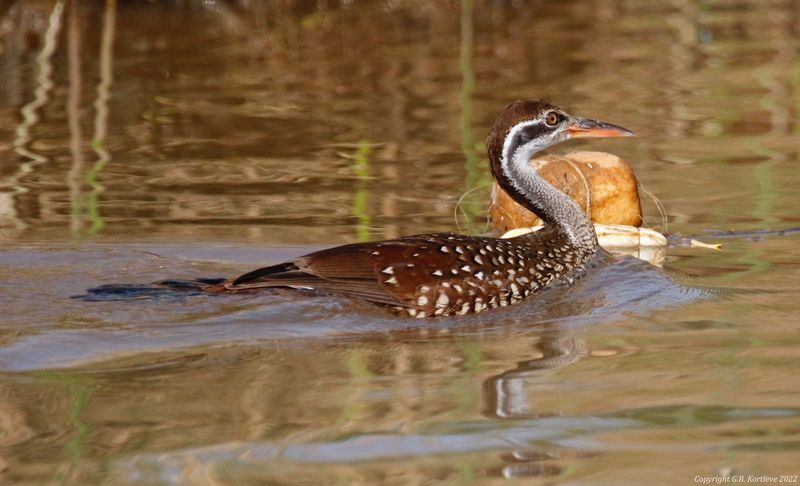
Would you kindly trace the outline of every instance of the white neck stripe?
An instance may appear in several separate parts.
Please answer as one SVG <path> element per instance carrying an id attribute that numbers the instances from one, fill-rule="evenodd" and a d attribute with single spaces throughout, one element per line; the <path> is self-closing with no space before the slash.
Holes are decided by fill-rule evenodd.
<path id="1" fill-rule="evenodd" d="M 505 138 L 503 146 L 501 161 L 504 164 L 513 159 L 514 154 L 509 153 L 511 146 L 511 142 L 516 139 L 519 132 L 531 126 L 541 123 L 541 121 L 535 119 L 518 123 L 511 128 Z"/>

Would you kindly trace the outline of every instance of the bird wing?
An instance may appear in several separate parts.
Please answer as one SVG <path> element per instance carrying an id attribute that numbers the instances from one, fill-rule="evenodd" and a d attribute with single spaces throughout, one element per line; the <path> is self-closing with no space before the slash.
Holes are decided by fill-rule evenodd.
<path id="1" fill-rule="evenodd" d="M 373 303 L 408 309 L 411 316 L 452 315 L 515 303 L 573 269 L 586 255 L 579 254 L 554 230 L 546 228 L 541 231 L 511 239 L 502 239 L 451 234 L 432 234 L 411 236 L 398 239 L 340 246 L 309 254 L 290 261 L 252 271 L 224 284 L 225 290 L 232 291 L 276 287 L 302 288 L 338 293 Z"/>
<path id="2" fill-rule="evenodd" d="M 303 256 L 287 262 L 254 270 L 235 279 L 224 286 L 229 290 L 233 290 L 278 287 L 305 288 L 321 291 L 331 291 L 379 304 L 407 307 L 413 307 L 420 282 L 432 282 L 438 267 L 454 267 L 458 262 L 459 255 L 452 251 L 442 252 L 440 248 L 453 244 L 450 239 L 459 235 L 441 234 L 430 234 L 405 237 L 400 239 L 345 245 L 323 250 Z M 436 259 L 424 258 L 435 254 Z"/>

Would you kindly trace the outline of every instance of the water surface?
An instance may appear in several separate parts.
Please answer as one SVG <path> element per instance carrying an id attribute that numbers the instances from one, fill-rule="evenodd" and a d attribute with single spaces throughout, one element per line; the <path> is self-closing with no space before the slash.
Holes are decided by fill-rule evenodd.
<path id="1" fill-rule="evenodd" d="M 217 2 L 9 2 L 0 12 L 0 305 L 0 474 L 3 483 L 38 484 L 621 484 L 692 484 L 697 476 L 800 474 L 796 461 L 800 440 L 800 235 L 713 237 L 716 233 L 782 230 L 798 227 L 799 10 L 795 1 L 472 2 Z M 471 317 L 428 321 L 395 318 L 377 309 L 328 296 L 309 299 L 288 292 L 257 296 L 166 296 L 138 300 L 90 302 L 70 298 L 105 283 L 233 275 L 328 245 L 436 231 L 485 232 L 490 179 L 482 146 L 488 126 L 502 105 L 518 97 L 543 97 L 576 113 L 635 129 L 638 139 L 571 143 L 554 151 L 590 149 L 614 152 L 632 163 L 642 183 L 668 210 L 668 231 L 724 244 L 722 251 L 672 248 L 662 270 L 627 257 L 601 265 L 575 287 L 549 290 L 533 302 Z M 644 198 L 646 223 L 661 226 L 655 204 Z"/>

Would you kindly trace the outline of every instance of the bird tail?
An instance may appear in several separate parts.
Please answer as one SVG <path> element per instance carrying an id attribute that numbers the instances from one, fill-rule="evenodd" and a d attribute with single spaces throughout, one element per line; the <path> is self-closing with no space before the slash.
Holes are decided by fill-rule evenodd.
<path id="1" fill-rule="evenodd" d="M 146 299 L 169 298 L 180 298 L 188 296 L 213 293 L 209 291 L 225 282 L 225 278 L 199 278 L 192 280 L 171 279 L 155 282 L 151 284 L 108 284 L 88 289 L 86 294 L 73 296 L 72 298 L 88 301 L 142 300 Z"/>
<path id="2" fill-rule="evenodd" d="M 293 276 L 301 272 L 294 262 L 283 263 L 257 269 L 242 275 L 235 279 L 232 283 L 233 287 L 257 281 L 278 280 Z"/>

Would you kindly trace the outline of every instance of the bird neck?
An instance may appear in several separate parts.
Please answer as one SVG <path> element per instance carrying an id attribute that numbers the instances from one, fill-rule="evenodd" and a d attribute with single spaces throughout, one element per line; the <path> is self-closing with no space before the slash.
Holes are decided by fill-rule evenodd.
<path id="1" fill-rule="evenodd" d="M 501 173 L 498 182 L 514 200 L 541 218 L 545 225 L 552 227 L 568 239 L 573 245 L 594 250 L 598 244 L 593 225 L 589 218 L 574 200 L 544 180 L 530 162 L 533 155 L 546 148 L 544 144 L 538 145 L 533 141 L 518 147 L 510 154 L 501 157 L 508 156 L 510 160 L 500 160 L 498 165 Z"/>

